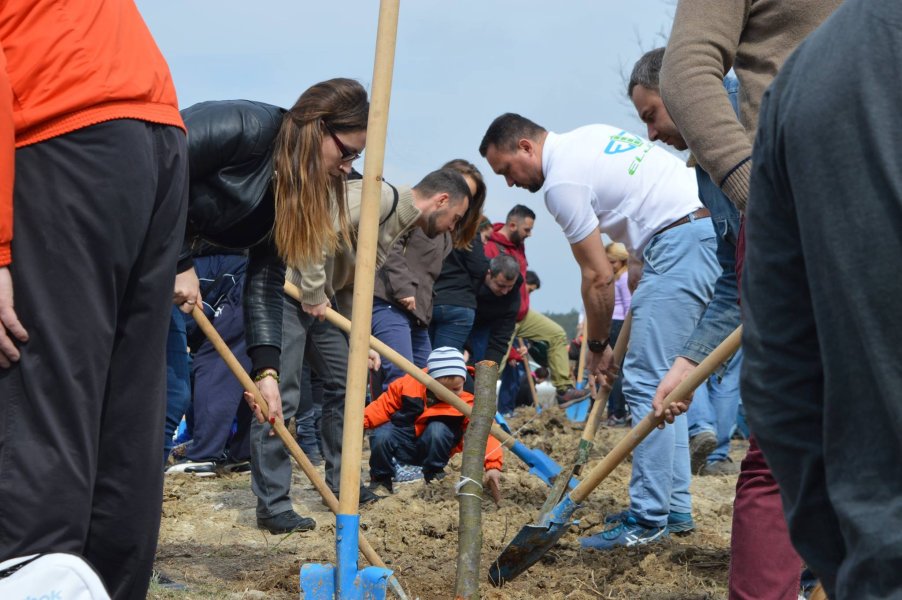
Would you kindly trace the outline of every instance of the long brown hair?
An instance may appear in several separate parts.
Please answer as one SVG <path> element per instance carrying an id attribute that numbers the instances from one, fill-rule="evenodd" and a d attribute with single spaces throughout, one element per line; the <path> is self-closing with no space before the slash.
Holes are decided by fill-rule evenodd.
<path id="1" fill-rule="evenodd" d="M 274 149 L 275 241 L 280 256 L 287 265 L 297 267 L 320 260 L 323 254 L 334 254 L 342 242 L 348 239 L 348 222 L 345 191 L 345 177 L 330 175 L 324 165 L 322 157 L 323 124 L 335 132 L 356 132 L 366 129 L 369 106 L 365 89 L 356 81 L 344 78 L 336 78 L 313 85 L 303 93 L 294 105 L 284 116 Z M 337 232 L 333 222 L 336 215 L 339 223 Z"/>
<path id="2" fill-rule="evenodd" d="M 471 242 L 477 233 L 482 217 L 482 209 L 486 196 L 486 185 L 480 172 L 476 166 L 463 159 L 453 159 L 441 167 L 454 169 L 466 177 L 472 178 L 476 185 L 476 192 L 470 199 L 469 205 L 463 217 L 455 229 L 453 236 L 454 247 L 460 249 L 471 249 Z"/>

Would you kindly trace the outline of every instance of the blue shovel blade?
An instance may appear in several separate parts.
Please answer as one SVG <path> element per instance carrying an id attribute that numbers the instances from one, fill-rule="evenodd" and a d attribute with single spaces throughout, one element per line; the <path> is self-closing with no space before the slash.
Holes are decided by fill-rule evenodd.
<path id="1" fill-rule="evenodd" d="M 566 416 L 570 421 L 579 423 L 584 422 L 587 420 L 591 405 L 591 399 L 588 397 L 569 406 L 565 410 Z"/>
<path id="2" fill-rule="evenodd" d="M 561 472 L 561 467 L 550 457 L 542 451 L 526 447 L 525 445 L 518 441 L 510 448 L 513 453 L 530 467 L 529 472 L 537 476 L 544 481 L 546 485 L 551 486 L 553 481 L 557 474 Z"/>
<path id="3" fill-rule="evenodd" d="M 513 579 L 539 561 L 551 547 L 553 547 L 569 528 L 572 515 L 577 507 L 568 494 L 540 523 L 527 525 L 523 527 L 489 568 L 489 581 L 497 587 Z"/>

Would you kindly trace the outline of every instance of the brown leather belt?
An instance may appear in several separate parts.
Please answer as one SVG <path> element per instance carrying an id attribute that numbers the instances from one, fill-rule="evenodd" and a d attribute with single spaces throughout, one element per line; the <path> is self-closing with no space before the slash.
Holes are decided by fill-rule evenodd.
<path id="1" fill-rule="evenodd" d="M 687 223 L 694 219 L 699 219 L 711 217 L 710 211 L 706 208 L 700 208 L 686 216 L 677 220 L 657 231 L 654 235 L 660 234 L 668 230 Z"/>

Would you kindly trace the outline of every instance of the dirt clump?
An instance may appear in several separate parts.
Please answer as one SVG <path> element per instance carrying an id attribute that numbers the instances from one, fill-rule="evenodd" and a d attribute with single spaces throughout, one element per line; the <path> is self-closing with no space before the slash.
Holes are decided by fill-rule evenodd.
<path id="1" fill-rule="evenodd" d="M 276 536 L 256 528 L 255 503 L 248 475 L 234 474 L 217 477 L 167 476 L 156 566 L 169 577 L 189 586 L 189 591 L 173 593 L 152 586 L 149 598 L 186 600 L 221 598 L 298 599 L 300 566 L 307 563 L 335 563 L 335 521 L 302 473 L 295 471 L 291 495 L 298 513 L 316 518 L 318 525 L 315 531 Z M 642 548 L 600 552 L 580 549 L 579 538 L 602 531 L 604 515 L 627 507 L 630 464 L 620 465 L 575 513 L 576 522 L 536 565 L 502 588 L 494 588 L 486 578 L 480 588 L 483 599 L 586 599 L 701 600 L 726 598 L 730 526 L 736 477 L 695 477 L 692 486 L 696 530 L 687 536 L 673 536 L 666 542 Z M 459 455 L 451 460 L 446 478 L 427 484 L 421 480 L 396 486 L 394 494 L 361 509 L 361 525 L 369 542 L 398 578 L 411 599 L 431 600 L 452 597 L 456 565 L 458 503 L 454 487 L 459 469 Z M 550 489 L 511 453 L 506 451 L 500 506 L 484 500 L 482 569 L 483 573 L 523 525 L 533 522 Z M 561 410 L 548 409 L 539 414 L 527 407 L 508 421 L 519 439 L 528 446 L 543 450 L 560 464 L 570 464 L 583 426 L 569 422 Z M 590 467 L 629 430 L 601 427 L 591 456 Z M 733 441 L 732 458 L 738 461 L 745 453 L 746 443 Z M 362 556 L 359 567 L 367 566 Z"/>

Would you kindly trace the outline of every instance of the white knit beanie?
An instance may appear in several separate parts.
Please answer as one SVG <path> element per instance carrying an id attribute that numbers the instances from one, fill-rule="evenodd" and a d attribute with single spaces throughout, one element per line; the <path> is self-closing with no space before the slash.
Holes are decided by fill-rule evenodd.
<path id="1" fill-rule="evenodd" d="M 467 374 L 466 365 L 462 353 L 455 348 L 446 346 L 433 350 L 427 360 L 427 366 L 429 375 L 436 379 L 443 377 L 456 376 L 466 378 Z"/>

